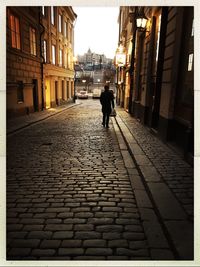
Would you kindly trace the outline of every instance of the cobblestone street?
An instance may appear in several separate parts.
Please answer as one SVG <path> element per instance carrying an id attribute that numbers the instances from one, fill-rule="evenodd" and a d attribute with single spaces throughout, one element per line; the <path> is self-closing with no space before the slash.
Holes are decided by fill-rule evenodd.
<path id="1" fill-rule="evenodd" d="M 148 135 L 140 125 L 125 112 L 119 109 L 116 119 L 112 118 L 109 129 L 103 128 L 101 123 L 102 117 L 99 100 L 78 101 L 78 105 L 71 107 L 16 132 L 7 136 L 7 260 L 176 260 L 193 258 L 193 233 L 192 229 L 193 207 L 193 185 L 192 168 L 170 149 L 157 140 L 149 132 Z M 181 233 L 181 229 L 185 229 L 185 236 Z"/>

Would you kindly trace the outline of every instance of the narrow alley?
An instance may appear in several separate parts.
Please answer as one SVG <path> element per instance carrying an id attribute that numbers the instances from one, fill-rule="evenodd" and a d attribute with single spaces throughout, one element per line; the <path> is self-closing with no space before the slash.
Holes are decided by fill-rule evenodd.
<path id="1" fill-rule="evenodd" d="M 99 100 L 87 99 L 89 100 L 78 100 L 77 104 L 60 108 L 59 112 L 47 117 L 48 111 L 33 114 L 34 120 L 26 127 L 17 128 L 17 120 L 13 121 L 16 129 L 12 128 L 11 119 L 7 131 L 7 260 L 13 260 L 184 260 L 193 259 L 193 173 L 191 166 L 170 148 L 162 143 L 140 124 L 121 108 L 117 108 L 117 118 L 112 117 L 109 130 L 101 125 L 102 115 Z"/>

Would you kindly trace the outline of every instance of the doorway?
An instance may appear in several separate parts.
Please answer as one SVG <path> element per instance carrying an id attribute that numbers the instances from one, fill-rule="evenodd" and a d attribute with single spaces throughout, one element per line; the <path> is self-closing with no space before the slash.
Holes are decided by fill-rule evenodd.
<path id="1" fill-rule="evenodd" d="M 33 106 L 34 112 L 35 112 L 39 110 L 38 107 L 39 107 L 38 102 L 38 81 L 37 79 L 33 79 Z"/>
<path id="2" fill-rule="evenodd" d="M 161 14 L 158 17 L 158 27 L 157 25 L 158 30 L 157 34 L 156 51 L 156 69 L 155 82 L 151 84 L 151 94 L 152 98 L 150 102 L 150 115 L 151 113 L 150 120 L 150 126 L 156 130 L 157 130 L 159 123 L 160 102 L 161 94 L 162 81 L 163 65 L 164 60 L 165 44 L 166 33 L 167 25 L 168 8 L 164 7 L 163 6 Z"/>
<path id="3" fill-rule="evenodd" d="M 62 80 L 62 100 L 65 100 L 65 96 L 64 87 L 64 80 Z"/>
<path id="4" fill-rule="evenodd" d="M 45 89 L 46 103 L 46 109 L 50 108 L 51 107 L 50 96 L 50 80 L 46 80 L 45 83 Z"/>
<path id="5" fill-rule="evenodd" d="M 55 81 L 55 97 L 56 105 L 58 106 L 59 105 L 58 94 L 58 81 Z"/>

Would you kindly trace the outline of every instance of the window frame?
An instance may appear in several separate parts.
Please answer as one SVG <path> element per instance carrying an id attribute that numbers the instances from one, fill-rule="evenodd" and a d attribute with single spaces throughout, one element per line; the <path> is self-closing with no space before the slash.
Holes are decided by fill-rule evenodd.
<path id="1" fill-rule="evenodd" d="M 12 13 L 10 13 L 9 18 L 10 27 L 11 37 L 11 47 L 16 49 L 21 50 L 21 38 L 20 25 L 20 21 L 19 17 Z M 12 22 L 11 16 L 12 18 L 13 16 L 13 20 L 14 24 Z M 16 27 L 16 23 L 17 21 L 17 25 Z"/>
<path id="2" fill-rule="evenodd" d="M 29 37 L 30 41 L 29 39 L 30 43 L 30 54 L 34 56 L 37 56 L 37 38 L 36 29 L 34 27 L 30 26 L 29 27 Z"/>
<path id="3" fill-rule="evenodd" d="M 189 55 L 188 53 L 188 64 L 187 71 L 189 72 L 193 71 L 193 67 L 194 57 L 194 53 L 190 53 Z"/>
<path id="4" fill-rule="evenodd" d="M 69 25 L 68 21 L 66 21 L 66 26 L 65 24 L 66 28 L 66 36 L 65 34 L 66 39 L 69 39 L 69 27 L 68 29 Z"/>
<path id="5" fill-rule="evenodd" d="M 194 37 L 194 17 L 192 23 L 191 37 Z"/>
<path id="6" fill-rule="evenodd" d="M 66 27 L 68 26 L 66 26 L 67 24 L 66 20 L 65 22 L 64 20 L 63 30 L 63 34 L 66 39 L 67 37 L 67 31 Z"/>
<path id="7" fill-rule="evenodd" d="M 56 46 L 52 44 L 52 64 L 55 65 L 56 65 Z"/>
<path id="8" fill-rule="evenodd" d="M 62 33 L 62 16 L 60 13 L 58 16 L 58 29 L 59 33 Z"/>
<path id="9" fill-rule="evenodd" d="M 45 6 L 42 6 L 41 8 L 41 12 L 44 17 L 46 16 L 46 11 Z"/>
<path id="10" fill-rule="evenodd" d="M 160 45 L 160 38 L 161 24 L 162 14 L 159 14 L 158 18 L 157 33 L 156 48 L 156 62 L 158 62 L 159 51 Z"/>
<path id="11" fill-rule="evenodd" d="M 55 7 L 53 6 L 51 6 L 51 25 L 55 26 Z"/>
<path id="12" fill-rule="evenodd" d="M 63 49 L 60 48 L 59 51 L 59 66 L 61 66 L 62 68 L 63 64 Z"/>
<path id="13" fill-rule="evenodd" d="M 47 40 L 43 40 L 43 53 L 44 61 L 46 64 L 47 60 Z"/>

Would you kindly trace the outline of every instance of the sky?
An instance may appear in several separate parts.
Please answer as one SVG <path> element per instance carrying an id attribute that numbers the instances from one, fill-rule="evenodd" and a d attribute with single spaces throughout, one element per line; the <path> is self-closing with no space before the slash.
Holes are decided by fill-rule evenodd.
<path id="1" fill-rule="evenodd" d="M 75 55 L 82 55 L 87 52 L 90 47 L 92 52 L 99 54 L 104 54 L 108 58 L 113 58 L 118 45 L 118 37 L 119 25 L 117 21 L 119 12 L 119 7 L 73 7 L 74 12 L 77 14 L 77 19 L 75 24 L 74 37 L 74 45 Z"/>

